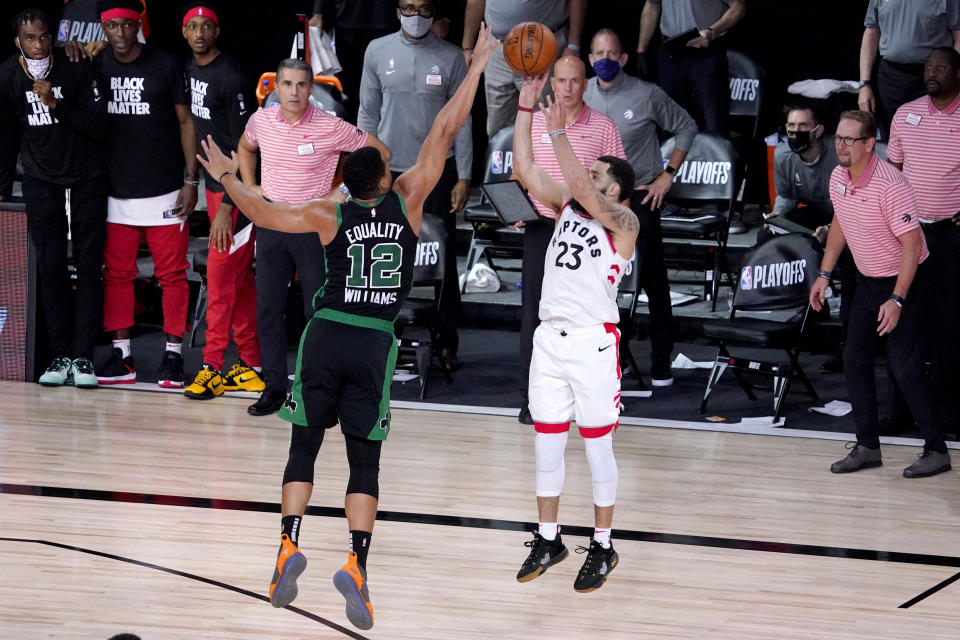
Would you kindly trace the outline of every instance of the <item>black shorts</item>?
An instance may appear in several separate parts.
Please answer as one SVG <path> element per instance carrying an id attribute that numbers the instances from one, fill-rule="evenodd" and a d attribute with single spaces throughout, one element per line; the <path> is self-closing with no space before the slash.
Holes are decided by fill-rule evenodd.
<path id="1" fill-rule="evenodd" d="M 339 423 L 344 433 L 372 440 L 386 440 L 390 426 L 389 394 L 397 355 L 397 344 L 390 322 L 321 309 L 308 323 L 301 339 L 294 382 L 280 413 L 281 418 L 300 425 L 319 428 L 329 428 Z"/>

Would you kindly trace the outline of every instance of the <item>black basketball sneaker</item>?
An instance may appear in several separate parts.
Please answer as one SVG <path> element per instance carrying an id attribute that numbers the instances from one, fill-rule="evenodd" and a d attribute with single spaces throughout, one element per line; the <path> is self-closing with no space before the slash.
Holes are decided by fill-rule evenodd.
<path id="1" fill-rule="evenodd" d="M 568 549 L 564 546 L 559 531 L 554 541 L 548 541 L 535 531 L 533 540 L 528 541 L 523 544 L 532 549 L 517 574 L 517 581 L 522 582 L 531 581 L 543 573 L 548 568 L 567 558 L 569 554 Z"/>
<path id="2" fill-rule="evenodd" d="M 587 556 L 579 572 L 574 584 L 574 588 L 577 592 L 584 593 L 599 589 L 606 581 L 610 573 L 618 565 L 618 555 L 611 545 L 609 549 L 604 549 L 600 543 L 592 539 L 589 548 L 581 546 L 576 547 L 577 554 L 587 552 Z"/>

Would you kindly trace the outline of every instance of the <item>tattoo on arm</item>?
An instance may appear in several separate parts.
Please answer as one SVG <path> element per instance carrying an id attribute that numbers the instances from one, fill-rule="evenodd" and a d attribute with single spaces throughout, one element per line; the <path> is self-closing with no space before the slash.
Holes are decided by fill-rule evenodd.
<path id="1" fill-rule="evenodd" d="M 639 228 L 638 218 L 634 212 L 629 208 L 623 205 L 610 202 L 605 198 L 601 198 L 601 206 L 605 213 L 609 214 L 611 225 L 621 232 L 630 233 L 638 232 Z"/>

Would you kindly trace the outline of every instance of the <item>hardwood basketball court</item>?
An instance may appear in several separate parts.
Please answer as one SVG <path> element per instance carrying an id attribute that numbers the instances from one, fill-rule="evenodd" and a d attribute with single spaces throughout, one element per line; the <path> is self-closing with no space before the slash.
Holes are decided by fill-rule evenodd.
<path id="1" fill-rule="evenodd" d="M 126 631 L 146 639 L 252 638 L 748 638 L 765 639 L 868 638 L 958 638 L 960 630 L 960 495 L 955 471 L 928 479 L 906 480 L 899 473 L 919 452 L 918 447 L 884 445 L 884 467 L 843 476 L 831 475 L 828 465 L 846 452 L 839 441 L 623 425 L 614 438 L 620 474 L 614 538 L 621 562 L 602 590 L 578 595 L 571 586 L 584 556 L 572 553 L 592 529 L 591 487 L 581 439 L 570 436 L 560 520 L 571 557 L 527 585 L 515 581 L 535 519 L 533 431 L 507 416 L 397 409 L 381 463 L 381 511 L 368 563 L 376 625 L 363 634 L 351 627 L 329 578 L 344 561 L 347 535 L 342 508 L 347 469 L 340 431 L 331 429 L 317 461 L 314 496 L 302 529 L 301 548 L 310 562 L 293 606 L 277 611 L 265 599 L 279 537 L 279 488 L 289 440 L 289 425 L 274 417 L 256 418 L 246 415 L 247 400 L 232 398 L 192 403 L 174 394 L 48 389 L 25 383 L 0 383 L 0 603 L 0 638 L 104 638 Z"/>

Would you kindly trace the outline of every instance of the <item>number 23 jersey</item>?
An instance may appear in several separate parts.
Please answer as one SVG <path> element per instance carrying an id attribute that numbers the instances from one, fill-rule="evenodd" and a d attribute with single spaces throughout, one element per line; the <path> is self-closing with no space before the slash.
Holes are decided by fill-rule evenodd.
<path id="1" fill-rule="evenodd" d="M 339 228 L 334 239 L 324 247 L 327 269 L 326 281 L 314 298 L 314 309 L 324 308 L 393 322 L 411 289 L 418 239 L 409 224 L 404 202 L 399 194 L 392 190 L 370 205 L 350 200 L 337 206 Z"/>
<path id="2" fill-rule="evenodd" d="M 620 320 L 617 299 L 618 287 L 629 261 L 616 252 L 611 237 L 603 225 L 581 210 L 576 201 L 570 201 L 563 207 L 547 250 L 539 311 L 540 320 L 558 328 L 587 326 L 606 323 L 616 323 Z"/>

